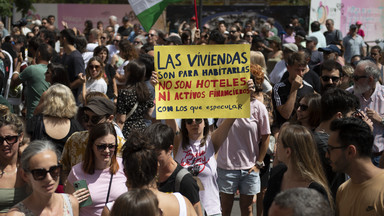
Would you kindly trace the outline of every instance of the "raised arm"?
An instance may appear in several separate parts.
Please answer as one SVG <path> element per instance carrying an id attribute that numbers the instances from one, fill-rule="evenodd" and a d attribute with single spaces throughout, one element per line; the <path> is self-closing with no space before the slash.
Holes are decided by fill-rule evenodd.
<path id="1" fill-rule="evenodd" d="M 182 140 L 182 134 L 180 133 L 180 129 L 175 119 L 167 119 L 165 121 L 168 126 L 172 128 L 175 134 L 173 146 L 173 152 L 174 156 L 176 156 L 178 148 Z"/>

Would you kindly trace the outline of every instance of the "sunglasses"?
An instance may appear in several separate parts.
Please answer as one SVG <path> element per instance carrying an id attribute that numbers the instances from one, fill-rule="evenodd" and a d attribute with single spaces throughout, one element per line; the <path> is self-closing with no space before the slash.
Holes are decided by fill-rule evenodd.
<path id="1" fill-rule="evenodd" d="M 340 77 L 338 77 L 332 76 L 334 77 L 326 76 L 321 76 L 322 80 L 325 82 L 330 82 L 328 81 L 332 80 L 332 82 L 338 82 L 340 79 Z"/>
<path id="2" fill-rule="evenodd" d="M 146 34 L 147 37 L 150 36 L 152 37 L 156 35 L 154 34 Z"/>
<path id="3" fill-rule="evenodd" d="M 89 65 L 89 67 L 91 70 L 95 69 L 99 69 L 100 67 L 100 65 Z"/>
<path id="4" fill-rule="evenodd" d="M 89 115 L 85 114 L 83 117 L 84 122 L 89 122 L 89 119 L 93 125 L 95 125 L 99 123 L 104 117 L 107 117 L 107 115 L 99 116 L 96 115 L 91 117 Z"/>
<path id="5" fill-rule="evenodd" d="M 119 43 L 121 41 L 119 40 L 113 40 L 114 43 Z"/>
<path id="6" fill-rule="evenodd" d="M 102 144 L 100 145 L 96 145 L 98 151 L 105 151 L 107 147 L 110 151 L 114 151 L 116 147 L 116 145 L 112 144 Z"/>
<path id="7" fill-rule="evenodd" d="M 140 44 L 142 42 L 138 41 L 134 41 L 133 44 Z"/>
<path id="8" fill-rule="evenodd" d="M 236 31 L 230 31 L 230 33 L 236 33 Z"/>
<path id="9" fill-rule="evenodd" d="M 197 125 L 198 123 L 198 125 L 202 123 L 203 119 L 187 119 L 185 120 L 188 125 L 189 123 L 189 125 L 193 123 L 193 120 Z"/>
<path id="10" fill-rule="evenodd" d="M 367 78 L 369 77 L 365 75 L 361 76 L 353 75 L 353 79 L 356 81 L 357 81 L 362 78 Z"/>
<path id="11" fill-rule="evenodd" d="M 298 109 L 299 107 L 301 111 L 306 111 L 309 107 L 308 106 L 303 104 L 299 104 Z"/>
<path id="12" fill-rule="evenodd" d="M 4 140 L 10 145 L 11 145 L 15 144 L 18 140 L 19 135 L 15 135 L 17 136 L 12 136 L 0 137 L 0 145 L 2 145 L 4 141 Z"/>
<path id="13" fill-rule="evenodd" d="M 43 169 L 34 169 L 29 172 L 32 173 L 34 180 L 39 181 L 44 180 L 46 177 L 48 172 L 50 174 L 52 178 L 56 180 L 59 177 L 62 165 L 60 164 L 58 164 L 58 165 L 50 167 L 49 170 Z"/>
<path id="14" fill-rule="evenodd" d="M 107 38 L 105 37 L 101 37 L 99 38 L 105 40 Z"/>

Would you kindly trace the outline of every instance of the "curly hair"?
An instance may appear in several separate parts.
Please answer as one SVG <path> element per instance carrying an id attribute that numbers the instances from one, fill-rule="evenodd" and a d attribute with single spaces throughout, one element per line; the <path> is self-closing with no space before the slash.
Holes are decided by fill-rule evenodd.
<path id="1" fill-rule="evenodd" d="M 57 83 L 49 87 L 43 96 L 43 104 L 44 109 L 42 112 L 43 115 L 45 115 L 62 118 L 72 118 L 76 115 L 78 107 L 76 106 L 76 102 L 72 92 L 68 87 L 62 84 Z"/>

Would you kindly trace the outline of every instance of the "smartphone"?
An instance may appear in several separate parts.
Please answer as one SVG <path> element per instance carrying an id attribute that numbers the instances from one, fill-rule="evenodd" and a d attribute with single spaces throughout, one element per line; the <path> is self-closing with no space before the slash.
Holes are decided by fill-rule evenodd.
<path id="1" fill-rule="evenodd" d="M 80 181 L 75 181 L 74 184 L 75 191 L 79 190 L 84 188 L 88 190 L 87 184 L 86 180 L 78 180 Z M 88 198 L 88 199 L 80 203 L 79 204 L 80 207 L 84 207 L 92 205 L 92 200 L 90 194 Z"/>

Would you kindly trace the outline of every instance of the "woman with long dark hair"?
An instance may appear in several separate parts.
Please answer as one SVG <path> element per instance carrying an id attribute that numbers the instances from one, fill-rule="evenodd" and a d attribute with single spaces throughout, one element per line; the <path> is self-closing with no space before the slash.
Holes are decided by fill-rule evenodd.
<path id="1" fill-rule="evenodd" d="M 117 106 L 116 117 L 117 123 L 122 129 L 124 137 L 128 137 L 129 133 L 134 129 L 143 131 L 146 127 L 144 118 L 151 115 L 153 110 L 154 104 L 149 91 L 145 83 L 145 78 L 146 68 L 144 64 L 136 60 L 132 60 L 125 68 L 127 80 L 125 89 L 120 90 L 117 100 Z"/>

